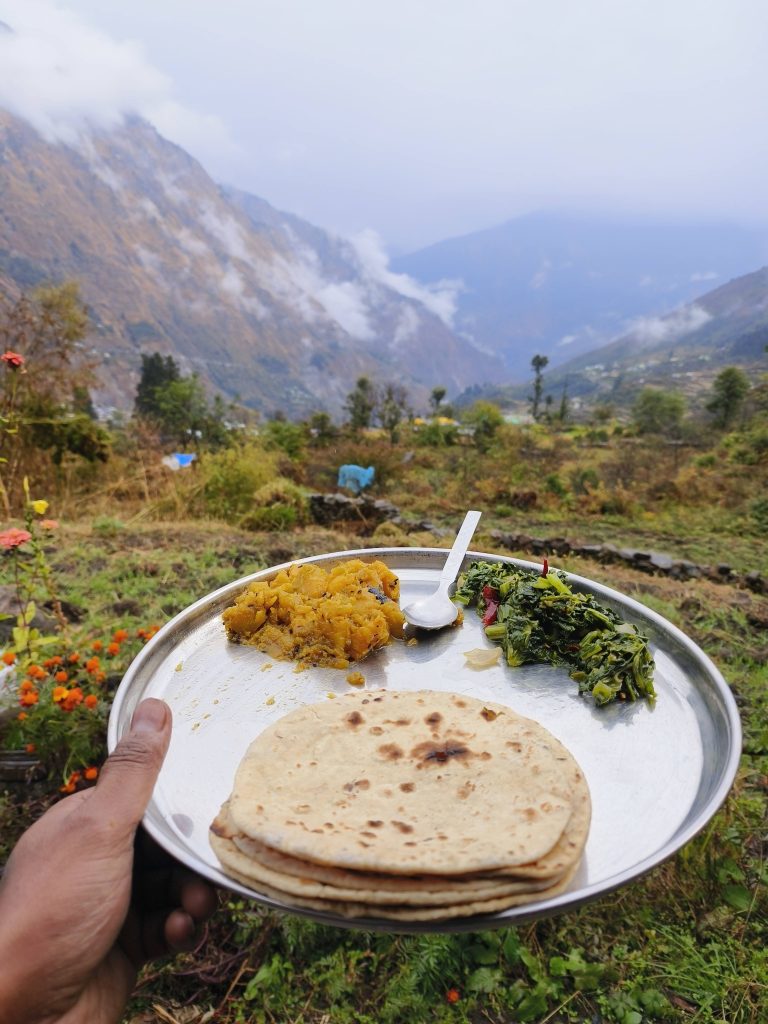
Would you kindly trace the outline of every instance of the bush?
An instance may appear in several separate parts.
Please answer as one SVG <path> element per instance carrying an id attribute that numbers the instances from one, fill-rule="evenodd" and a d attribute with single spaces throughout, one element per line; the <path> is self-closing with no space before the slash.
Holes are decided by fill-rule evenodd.
<path id="1" fill-rule="evenodd" d="M 253 509 L 242 517 L 239 523 L 240 528 L 256 532 L 260 531 L 275 532 L 291 529 L 298 524 L 296 510 L 292 507 L 280 504 L 275 505 L 259 507 Z"/>
<path id="2" fill-rule="evenodd" d="M 248 510 L 239 521 L 239 526 L 244 529 L 255 531 L 263 530 L 274 531 L 289 529 L 297 525 L 302 525 L 309 521 L 309 511 L 307 499 L 301 489 L 290 481 L 281 477 L 266 484 L 254 493 L 252 500 L 253 507 Z"/>
<path id="3" fill-rule="evenodd" d="M 574 471 L 570 474 L 570 481 L 574 494 L 581 495 L 587 494 L 595 490 L 599 487 L 600 481 L 598 474 L 593 468 L 582 468 Z"/>
<path id="4" fill-rule="evenodd" d="M 252 509 L 255 493 L 277 476 L 277 456 L 267 452 L 257 443 L 252 441 L 212 454 L 200 462 L 200 474 L 203 478 L 203 499 L 206 513 L 215 517 L 230 520 L 236 519 Z"/>
<path id="5" fill-rule="evenodd" d="M 458 436 L 458 428 L 450 425 L 442 425 L 438 423 L 429 423 L 424 426 L 414 433 L 414 439 L 419 446 L 432 447 L 443 447 L 455 444 Z"/>
<path id="6" fill-rule="evenodd" d="M 568 489 L 555 472 L 546 476 L 544 483 L 547 491 L 559 498 L 564 499 L 568 494 Z"/>
<path id="7" fill-rule="evenodd" d="M 750 507 L 750 513 L 752 518 L 755 522 L 760 533 L 768 534 L 768 498 L 760 498 L 753 502 Z"/>

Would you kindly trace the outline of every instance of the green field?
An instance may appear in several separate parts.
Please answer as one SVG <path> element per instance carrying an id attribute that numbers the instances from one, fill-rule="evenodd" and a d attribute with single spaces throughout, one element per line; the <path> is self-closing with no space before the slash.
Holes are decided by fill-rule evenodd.
<path id="1" fill-rule="evenodd" d="M 91 653 L 96 641 L 104 677 L 96 733 L 41 732 L 35 742 L 40 774 L 30 782 L 0 782 L 0 861 L 18 835 L 59 793 L 73 772 L 103 758 L 103 724 L 110 696 L 147 631 L 220 585 L 272 564 L 323 552 L 374 546 L 446 546 L 469 504 L 484 511 L 475 549 L 535 558 L 525 543 L 511 550 L 499 539 L 506 534 L 660 552 L 705 566 L 729 565 L 733 574 L 684 580 L 578 554 L 549 557 L 552 564 L 622 590 L 665 616 L 691 636 L 717 664 L 735 694 L 745 729 L 739 776 L 727 801 L 699 836 L 649 875 L 573 913 L 513 929 L 456 935 L 371 934 L 325 927 L 222 895 L 222 905 L 195 953 L 146 968 L 125 1021 L 234 1024 L 249 1021 L 314 1024 L 432 1021 L 511 1022 L 678 1022 L 761 1024 L 768 999 L 766 818 L 768 770 L 768 598 L 759 585 L 745 586 L 746 573 L 768 574 L 765 428 L 759 415 L 736 433 L 709 435 L 706 446 L 677 447 L 620 432 L 594 443 L 584 428 L 500 427 L 488 445 L 429 443 L 404 423 L 395 442 L 383 435 L 344 433 L 321 445 L 305 432 L 266 430 L 216 451 L 202 451 L 195 469 L 171 474 L 161 464 L 162 444 L 147 444 L 137 457 L 127 434 L 115 435 L 110 460 L 96 469 L 73 456 L 55 468 L 34 448 L 25 453 L 31 498 L 48 500 L 59 527 L 39 537 L 40 565 L 26 555 L 29 590 L 39 607 L 53 596 L 61 601 L 62 622 L 52 615 L 41 631 L 54 638 L 41 656 Z M 307 495 L 335 491 L 335 468 L 344 461 L 377 467 L 372 496 L 392 502 L 402 515 L 395 525 L 354 510 L 330 526 L 313 521 Z M 15 715 L 5 718 L 0 746 L 18 748 L 26 739 Z M 9 489 L 13 526 L 25 525 L 19 474 Z M 5 556 L 3 585 L 13 589 L 12 559 Z M 105 653 L 117 630 L 126 632 L 111 655 Z"/>

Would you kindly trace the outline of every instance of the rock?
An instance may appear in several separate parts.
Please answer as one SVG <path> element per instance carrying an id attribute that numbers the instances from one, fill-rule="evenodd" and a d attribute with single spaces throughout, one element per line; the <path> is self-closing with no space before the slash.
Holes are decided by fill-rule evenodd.
<path id="1" fill-rule="evenodd" d="M 12 631 L 17 623 L 17 618 L 22 610 L 15 587 L 11 585 L 0 586 L 0 616 L 11 616 L 0 620 L 0 644 L 6 644 L 12 635 Z M 56 632 L 58 625 L 56 618 L 38 606 L 29 625 L 38 630 L 43 634 L 48 634 Z"/>
<path id="2" fill-rule="evenodd" d="M 748 589 L 757 594 L 768 594 L 768 581 L 758 572 L 753 570 L 745 574 L 744 578 L 744 582 Z"/>

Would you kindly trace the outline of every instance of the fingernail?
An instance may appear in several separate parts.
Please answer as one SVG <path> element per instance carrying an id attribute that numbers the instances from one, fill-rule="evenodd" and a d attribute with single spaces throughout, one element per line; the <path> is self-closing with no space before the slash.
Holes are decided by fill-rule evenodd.
<path id="1" fill-rule="evenodd" d="M 136 732 L 159 732 L 165 728 L 169 711 L 168 706 L 162 701 L 152 698 L 148 698 L 141 702 L 134 713 L 131 729 Z"/>

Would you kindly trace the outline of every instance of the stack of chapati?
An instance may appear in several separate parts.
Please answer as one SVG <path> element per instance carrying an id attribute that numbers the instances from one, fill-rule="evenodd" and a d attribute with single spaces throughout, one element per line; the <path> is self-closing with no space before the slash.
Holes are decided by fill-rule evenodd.
<path id="1" fill-rule="evenodd" d="M 264 731 L 250 746 L 238 768 L 231 796 L 211 826 L 210 841 L 227 874 L 251 888 L 290 905 L 352 917 L 426 921 L 493 912 L 561 894 L 577 870 L 590 824 L 590 799 L 585 777 L 571 754 L 544 727 L 501 706 L 446 692 L 367 690 L 294 710 Z"/>

